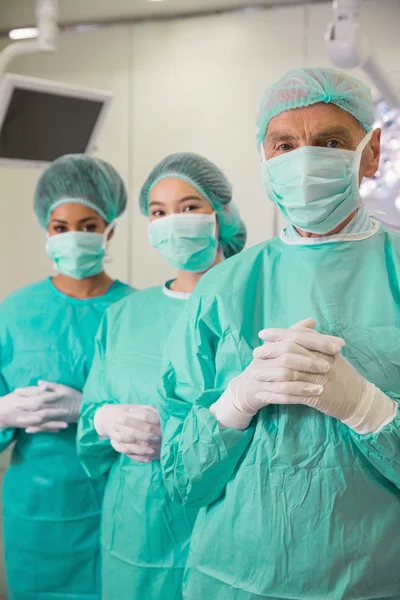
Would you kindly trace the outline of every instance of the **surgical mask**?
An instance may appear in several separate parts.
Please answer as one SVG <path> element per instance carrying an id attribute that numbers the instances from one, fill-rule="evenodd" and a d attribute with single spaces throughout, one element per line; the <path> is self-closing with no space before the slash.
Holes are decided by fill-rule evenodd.
<path id="1" fill-rule="evenodd" d="M 324 234 L 333 230 L 346 220 L 349 215 L 363 205 L 359 190 L 359 170 L 362 153 L 372 135 L 372 131 L 363 138 L 355 151 L 321 147 L 303 147 L 266 161 L 264 150 L 261 146 L 262 162 L 262 178 L 267 195 L 276 204 L 286 220 L 297 227 L 311 233 Z"/>
<path id="2" fill-rule="evenodd" d="M 211 267 L 215 261 L 218 248 L 218 241 L 216 237 L 216 214 L 197 214 L 175 214 L 158 219 L 149 224 L 149 237 L 151 245 L 158 250 L 168 262 L 177 269 L 196 273 L 205 271 Z"/>
<path id="3" fill-rule="evenodd" d="M 60 273 L 69 277 L 79 280 L 96 275 L 103 271 L 103 264 L 106 252 L 108 234 L 115 226 L 115 222 L 109 225 L 103 234 L 87 232 L 68 232 L 54 235 L 48 238 L 46 244 L 46 251 L 49 258 L 53 261 L 55 269 Z"/>

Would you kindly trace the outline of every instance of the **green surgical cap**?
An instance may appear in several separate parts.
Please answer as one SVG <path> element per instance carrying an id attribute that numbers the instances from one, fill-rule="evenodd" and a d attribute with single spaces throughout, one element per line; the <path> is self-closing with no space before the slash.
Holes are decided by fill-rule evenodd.
<path id="1" fill-rule="evenodd" d="M 375 118 L 374 105 L 370 89 L 355 77 L 330 68 L 301 68 L 288 71 L 279 81 L 267 88 L 261 101 L 257 124 L 258 129 L 257 140 L 259 144 L 263 143 L 270 119 L 286 111 L 297 108 L 309 106 L 318 103 L 332 103 L 353 116 L 357 119 L 366 132 L 372 129 Z"/>
<path id="2" fill-rule="evenodd" d="M 240 217 L 238 210 L 232 201 L 232 186 L 222 171 L 213 163 L 202 156 L 191 153 L 177 153 L 168 156 L 154 167 L 143 186 L 140 193 L 139 202 L 142 214 L 149 217 L 149 198 L 151 190 L 160 180 L 168 178 L 177 178 L 185 181 L 198 191 L 213 207 L 218 217 L 220 241 L 224 255 L 227 258 L 236 254 L 242 250 L 246 241 L 246 228 Z"/>
<path id="3" fill-rule="evenodd" d="M 51 213 L 57 206 L 71 202 L 85 205 L 97 212 L 108 224 L 122 214 L 125 209 L 127 201 L 127 193 L 122 179 L 114 168 L 108 163 L 99 159 L 83 154 L 72 154 L 63 156 L 57 159 L 48 167 L 39 180 L 34 194 L 34 208 L 39 221 L 42 227 L 47 228 Z"/>

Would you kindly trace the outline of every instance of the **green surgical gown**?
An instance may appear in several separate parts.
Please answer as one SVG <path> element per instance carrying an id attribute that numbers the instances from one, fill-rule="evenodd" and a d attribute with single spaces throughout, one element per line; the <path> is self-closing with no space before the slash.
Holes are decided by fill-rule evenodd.
<path id="1" fill-rule="evenodd" d="M 99 532 L 101 505 L 105 479 L 90 481 L 79 462 L 76 450 L 76 425 L 70 425 L 66 430 L 55 433 L 26 434 L 23 429 L 0 431 L 0 450 L 5 449 L 10 442 L 15 441 L 11 463 L 6 472 L 3 487 L 3 516 L 8 600 L 96 600 L 100 598 Z M 132 288 L 118 281 L 114 282 L 105 295 L 84 300 L 72 298 L 57 290 L 49 278 L 14 292 L 0 305 L 0 394 L 4 395 L 20 387 L 36 385 L 39 379 L 63 384 L 82 390 L 90 369 L 94 350 L 94 339 L 103 314 L 108 307 L 131 292 Z"/>
<path id="2" fill-rule="evenodd" d="M 287 327 L 304 318 L 315 317 L 319 331 L 345 338 L 344 355 L 361 374 L 398 402 L 400 398 L 400 234 L 381 229 L 366 240 L 291 246 L 278 238 L 250 249 L 215 268 L 202 279 L 168 340 L 165 370 L 161 391 L 164 398 L 162 417 L 164 430 L 162 460 L 165 482 L 172 497 L 183 505 L 200 509 L 193 533 L 184 584 L 184 599 L 214 598 L 220 600 L 367 600 L 400 599 L 400 417 L 375 434 L 360 436 L 339 421 L 306 406 L 270 405 L 259 411 L 246 431 L 220 428 L 208 408 L 251 361 L 253 349 L 259 345 L 258 331 L 270 327 Z"/>
<path id="3" fill-rule="evenodd" d="M 182 593 L 182 578 L 187 556 L 190 536 L 197 513 L 197 509 L 187 509 L 171 501 L 163 483 L 160 462 L 140 463 L 114 451 L 108 440 L 100 440 L 93 424 L 94 415 L 100 406 L 111 403 L 152 405 L 158 407 L 158 389 L 163 349 L 169 333 L 185 304 L 185 295 L 174 293 L 160 286 L 139 292 L 110 308 L 104 317 L 97 337 L 94 362 L 84 393 L 84 400 L 78 431 L 78 453 L 87 472 L 93 478 L 107 476 L 102 519 L 102 564 L 103 600 L 180 600 Z"/>

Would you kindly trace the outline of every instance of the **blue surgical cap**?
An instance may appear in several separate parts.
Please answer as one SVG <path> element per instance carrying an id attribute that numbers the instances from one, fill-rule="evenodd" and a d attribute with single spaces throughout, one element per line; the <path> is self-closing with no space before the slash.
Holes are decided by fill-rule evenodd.
<path id="1" fill-rule="evenodd" d="M 280 80 L 269 87 L 265 92 L 261 102 L 257 123 L 258 128 L 257 141 L 261 144 L 264 139 L 270 120 L 283 112 L 296 108 L 309 106 L 318 103 L 332 103 L 356 118 L 367 133 L 372 129 L 375 118 L 374 105 L 370 89 L 358 79 L 345 73 L 329 68 L 307 68 L 291 69 Z"/>
<path id="2" fill-rule="evenodd" d="M 108 224 L 122 214 L 125 209 L 127 201 L 127 193 L 123 180 L 114 168 L 108 163 L 99 159 L 83 154 L 72 154 L 63 156 L 57 159 L 48 167 L 39 180 L 34 194 L 34 209 L 42 227 L 47 228 L 52 211 L 58 206 L 68 203 L 77 203 L 85 205 L 97 212 Z"/>
<path id="3" fill-rule="evenodd" d="M 143 186 L 140 193 L 139 202 L 142 214 L 149 217 L 149 198 L 151 190 L 160 180 L 168 178 L 177 178 L 185 181 L 195 189 L 209 202 L 216 212 L 219 224 L 219 236 L 224 256 L 227 258 L 241 251 L 246 243 L 246 228 L 240 217 L 238 210 L 232 202 L 232 186 L 222 171 L 213 163 L 202 156 L 192 153 L 177 153 L 168 156 L 154 167 Z"/>

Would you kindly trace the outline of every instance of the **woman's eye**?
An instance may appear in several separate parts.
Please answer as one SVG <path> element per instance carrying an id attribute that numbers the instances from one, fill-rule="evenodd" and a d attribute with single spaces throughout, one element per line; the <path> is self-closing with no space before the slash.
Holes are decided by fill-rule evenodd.
<path id="1" fill-rule="evenodd" d="M 329 140 L 326 145 L 327 147 L 332 148 L 338 148 L 340 146 L 340 142 L 337 140 Z"/>
<path id="2" fill-rule="evenodd" d="M 165 216 L 165 212 L 161 210 L 156 210 L 151 213 L 151 217 L 155 218 L 159 218 L 160 217 Z"/>
<path id="3" fill-rule="evenodd" d="M 54 231 L 59 234 L 61 233 L 65 233 L 67 230 L 68 229 L 64 226 L 59 225 L 54 227 Z"/>
<path id="4" fill-rule="evenodd" d="M 188 205 L 183 208 L 183 212 L 190 212 L 194 210 L 196 210 L 200 207 L 193 205 Z"/>
<path id="5" fill-rule="evenodd" d="M 97 226 L 94 224 L 90 224 L 92 225 L 87 225 L 81 230 L 84 232 L 96 232 Z"/>

